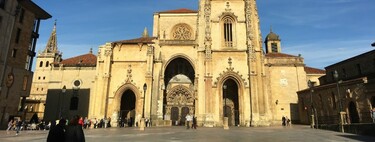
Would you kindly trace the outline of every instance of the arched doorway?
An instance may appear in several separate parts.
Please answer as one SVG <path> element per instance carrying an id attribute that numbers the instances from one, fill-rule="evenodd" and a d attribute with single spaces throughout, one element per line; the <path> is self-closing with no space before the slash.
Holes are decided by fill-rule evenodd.
<path id="1" fill-rule="evenodd" d="M 237 126 L 240 124 L 239 115 L 239 107 L 238 90 L 238 86 L 236 82 L 233 79 L 229 79 L 225 81 L 223 85 L 223 107 L 223 115 L 224 117 L 228 117 L 228 126 Z"/>
<path id="2" fill-rule="evenodd" d="M 359 117 L 356 106 L 354 102 L 350 102 L 349 105 L 349 116 L 352 124 L 353 123 L 359 123 Z"/>
<path id="3" fill-rule="evenodd" d="M 194 115 L 195 105 L 194 87 L 195 79 L 195 72 L 193 67 L 191 63 L 185 57 L 179 56 L 169 62 L 165 69 L 164 74 L 164 80 L 165 90 L 163 90 L 163 112 L 164 120 L 172 120 L 172 125 L 184 125 L 185 121 L 185 116 L 188 114 Z"/>
<path id="4" fill-rule="evenodd" d="M 172 124 L 175 125 L 184 125 L 185 123 L 185 118 L 187 114 L 191 114 L 189 115 L 195 114 L 191 111 L 195 109 L 194 104 L 194 99 L 193 95 L 189 89 L 189 88 L 181 84 L 175 86 L 169 90 L 166 96 L 166 115 L 170 114 L 170 119 L 172 120 Z"/>
<path id="5" fill-rule="evenodd" d="M 172 107 L 171 110 L 171 115 L 172 125 L 179 125 L 178 120 L 179 122 L 179 111 L 178 107 Z"/>
<path id="6" fill-rule="evenodd" d="M 125 125 L 130 126 L 128 127 L 134 126 L 135 112 L 135 104 L 136 100 L 134 92 L 131 90 L 126 90 L 123 94 L 121 98 L 120 115 L 121 119 L 124 121 Z"/>

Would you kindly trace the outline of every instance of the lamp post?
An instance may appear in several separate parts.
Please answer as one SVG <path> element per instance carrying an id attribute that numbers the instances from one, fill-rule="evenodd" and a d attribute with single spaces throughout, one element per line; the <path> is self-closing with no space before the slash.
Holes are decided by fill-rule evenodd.
<path id="1" fill-rule="evenodd" d="M 64 106 L 64 102 L 63 104 L 64 100 L 64 96 L 66 91 L 66 86 L 64 85 L 61 91 L 62 91 L 62 96 L 63 94 L 62 101 L 62 102 L 60 106 L 58 107 L 60 107 L 59 118 L 60 120 L 62 117 L 62 110 Z M 59 98 L 59 103 L 60 101 L 60 96 Z M 61 106 L 62 104 L 62 108 Z"/>
<path id="2" fill-rule="evenodd" d="M 337 71 L 338 70 L 335 70 L 333 76 L 336 82 L 337 94 L 338 94 L 339 108 L 339 119 L 340 131 L 343 132 L 344 132 L 344 129 L 343 124 L 344 122 L 343 115 L 346 113 L 342 111 L 342 107 L 341 96 L 339 88 L 339 84 L 341 81 L 339 79 L 339 75 Z"/>
<path id="3" fill-rule="evenodd" d="M 147 85 L 146 82 L 143 86 L 144 95 L 143 96 L 143 105 L 142 116 L 141 121 L 140 130 L 144 130 L 145 126 L 144 109 L 145 111 L 145 94 L 147 90 Z"/>
<path id="4" fill-rule="evenodd" d="M 313 88 L 314 86 L 311 80 L 308 80 L 308 86 L 310 90 L 310 101 L 311 105 L 310 103 L 311 111 L 311 128 L 314 128 L 315 122 L 314 110 L 313 101 L 313 90 L 314 92 Z"/>
<path id="5" fill-rule="evenodd" d="M 224 111 L 224 115 L 223 122 L 224 120 L 223 124 L 224 122 L 223 126 L 224 124 L 223 128 L 225 129 L 229 129 L 228 122 L 227 111 L 226 106 L 227 108 L 226 103 L 226 92 L 227 86 L 225 83 L 223 86 L 223 93 L 224 105 L 223 109 Z"/>
<path id="6" fill-rule="evenodd" d="M 223 85 L 224 93 L 223 91 L 224 98 L 223 96 L 224 100 L 224 117 L 227 117 L 226 104 L 226 93 L 227 85 Z"/>

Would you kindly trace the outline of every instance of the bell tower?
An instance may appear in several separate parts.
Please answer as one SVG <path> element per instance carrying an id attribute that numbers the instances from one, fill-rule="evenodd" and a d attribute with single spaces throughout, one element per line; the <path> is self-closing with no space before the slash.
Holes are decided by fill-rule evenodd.
<path id="1" fill-rule="evenodd" d="M 222 106 L 214 106 L 214 104 L 221 104 L 223 98 L 217 102 L 212 96 L 217 95 L 223 97 L 222 91 L 220 90 L 224 83 L 213 79 L 223 77 L 225 81 L 226 77 L 220 73 L 226 71 L 228 64 L 228 59 L 231 59 L 231 69 L 236 72 L 228 76 L 230 77 L 239 76 L 246 76 L 245 79 L 238 79 L 240 91 L 239 96 L 241 98 L 239 104 L 241 118 L 240 125 L 252 126 L 263 125 L 269 125 L 269 121 L 271 117 L 268 101 L 267 91 L 266 90 L 263 63 L 262 36 L 261 38 L 260 23 L 256 4 L 256 0 L 199 0 L 199 11 L 197 23 L 197 37 L 198 50 L 201 51 L 201 60 L 204 61 L 202 68 L 204 68 L 203 80 L 205 88 L 204 92 L 205 96 L 205 113 L 208 115 L 218 112 L 222 113 L 222 109 L 218 110 L 214 108 L 222 108 Z"/>
<path id="2" fill-rule="evenodd" d="M 267 36 L 265 40 L 266 52 L 267 53 L 281 53 L 281 38 L 280 40 L 279 35 L 275 34 L 272 30 L 272 29 L 271 27 L 270 32 Z"/>
<path id="3" fill-rule="evenodd" d="M 35 108 L 40 109 L 35 111 L 44 112 L 44 104 L 46 100 L 48 88 L 50 73 L 52 69 L 53 65 L 51 64 L 60 62 L 61 60 L 62 53 L 59 52 L 57 46 L 56 25 L 56 21 L 55 21 L 53 29 L 48 41 L 44 50 L 39 52 L 36 59 L 36 65 L 33 77 L 33 82 L 31 87 L 30 98 L 33 99 L 41 100 L 41 104 L 38 105 L 41 105 Z M 38 117 L 42 117 L 43 118 L 42 114 L 38 114 Z"/>

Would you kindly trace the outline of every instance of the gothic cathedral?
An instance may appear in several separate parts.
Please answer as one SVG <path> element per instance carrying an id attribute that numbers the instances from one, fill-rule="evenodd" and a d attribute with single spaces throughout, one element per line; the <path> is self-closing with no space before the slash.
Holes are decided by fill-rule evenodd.
<path id="1" fill-rule="evenodd" d="M 53 54 L 55 57 L 37 56 L 38 60 L 42 65 L 36 68 L 36 75 L 49 73 L 50 82 L 56 83 L 45 86 L 48 90 L 38 94 L 41 95 L 48 95 L 44 117 L 52 120 L 61 117 L 67 117 L 74 114 L 79 114 L 91 119 L 111 117 L 112 126 L 116 126 L 120 120 L 124 121 L 133 126 L 143 118 L 150 120 L 153 126 L 184 125 L 187 114 L 197 117 L 198 125 L 206 127 L 225 126 L 261 126 L 280 125 L 282 116 L 288 117 L 295 123 L 299 122 L 299 111 L 304 109 L 297 106 L 298 97 L 296 92 L 307 88 L 307 79 L 318 83 L 318 78 L 326 73 L 322 70 L 306 67 L 301 56 L 288 55 L 281 52 L 281 40 L 278 35 L 271 31 L 264 40 L 265 46 L 264 50 L 260 29 L 260 24 L 255 0 L 199 0 L 199 6 L 198 11 L 186 9 L 181 9 L 157 12 L 152 16 L 154 17 L 152 36 L 146 28 L 140 38 L 110 42 L 99 47 L 97 57 L 91 53 L 65 60 L 61 60 L 61 54 Z M 77 109 L 69 110 L 64 106 L 72 106 L 72 100 L 75 96 Z M 42 61 L 54 63 L 49 71 L 45 69 Z M 38 82 L 34 75 L 34 85 L 43 85 L 44 82 Z M 59 102 L 59 94 L 68 99 Z M 52 104 L 62 104 L 62 107 L 57 106 L 46 108 Z M 37 95 L 38 88 L 34 87 L 32 94 Z M 47 45 L 46 50 L 54 51 L 57 47 L 51 49 Z M 57 102 L 48 104 L 48 98 Z M 60 108 L 60 114 L 55 113 L 56 108 Z M 65 91 L 65 87 L 74 89 Z M 82 96 L 82 89 L 87 92 Z"/>
<path id="2" fill-rule="evenodd" d="M 97 59 L 96 76 L 94 91 L 91 95 L 89 117 L 111 117 L 139 121 L 142 117 L 151 119 L 153 125 L 159 126 L 166 125 L 183 125 L 187 114 L 193 115 L 197 117 L 199 125 L 208 127 L 217 126 L 222 126 L 226 116 L 229 126 L 267 126 L 280 123 L 282 116 L 292 117 L 298 122 L 297 98 L 296 91 L 306 89 L 306 83 L 309 77 L 308 73 L 301 57 L 281 53 L 279 36 L 272 32 L 266 37 L 266 53 L 263 52 L 259 18 L 255 0 L 200 0 L 198 11 L 183 9 L 165 11 L 154 13 L 153 33 L 150 37 L 146 28 L 141 38 L 111 42 L 99 47 Z"/>

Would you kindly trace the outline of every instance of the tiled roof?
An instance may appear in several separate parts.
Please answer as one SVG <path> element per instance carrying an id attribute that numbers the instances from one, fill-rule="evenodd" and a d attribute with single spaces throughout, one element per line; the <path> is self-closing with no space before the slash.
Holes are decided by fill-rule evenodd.
<path id="1" fill-rule="evenodd" d="M 184 8 L 180 8 L 182 9 L 171 10 L 158 12 L 159 13 L 197 13 L 197 11 L 196 10 L 192 10 Z"/>
<path id="2" fill-rule="evenodd" d="M 282 53 L 268 53 L 264 56 L 269 57 L 299 57 L 297 56 L 291 55 Z"/>
<path id="3" fill-rule="evenodd" d="M 154 43 L 152 40 L 156 39 L 156 37 L 141 37 L 139 38 L 127 40 L 116 41 L 112 43 L 118 43 L 131 44 L 146 43 Z"/>
<path id="4" fill-rule="evenodd" d="M 90 53 L 89 53 L 87 54 L 86 54 L 70 58 L 64 60 L 59 63 L 54 63 L 57 64 L 63 64 L 64 66 L 75 67 L 73 66 L 90 67 L 94 67 L 96 66 L 97 58 L 94 54 Z"/>
<path id="5" fill-rule="evenodd" d="M 323 70 L 319 69 L 306 66 L 305 65 L 304 69 L 307 74 L 325 74 L 326 73 L 325 70 Z"/>

